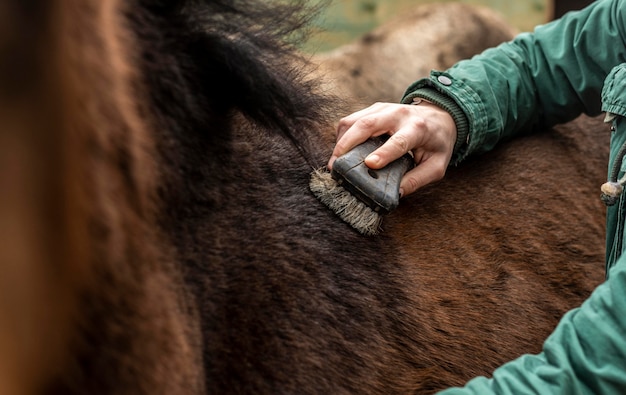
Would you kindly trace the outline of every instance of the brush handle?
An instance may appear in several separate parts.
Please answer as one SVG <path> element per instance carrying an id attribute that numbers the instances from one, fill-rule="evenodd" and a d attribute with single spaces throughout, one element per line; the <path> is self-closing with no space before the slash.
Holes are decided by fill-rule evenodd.
<path id="1" fill-rule="evenodd" d="M 388 136 L 381 136 L 368 140 L 337 159 L 333 165 L 332 176 L 341 186 L 376 212 L 386 215 L 398 206 L 400 197 L 399 192 L 400 182 L 404 174 L 413 167 L 414 161 L 412 155 L 406 154 L 381 169 L 369 169 L 364 162 L 365 158 L 387 140 Z"/>

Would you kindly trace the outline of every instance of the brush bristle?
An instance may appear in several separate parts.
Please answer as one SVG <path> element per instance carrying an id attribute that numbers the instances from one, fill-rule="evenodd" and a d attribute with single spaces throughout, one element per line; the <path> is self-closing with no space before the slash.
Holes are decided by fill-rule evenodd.
<path id="1" fill-rule="evenodd" d="M 368 206 L 342 187 L 334 180 L 329 172 L 322 168 L 312 172 L 309 185 L 310 189 L 317 198 L 334 212 L 344 221 L 361 233 L 365 235 L 376 235 L 381 231 L 382 217 L 383 216 L 373 210 Z"/>

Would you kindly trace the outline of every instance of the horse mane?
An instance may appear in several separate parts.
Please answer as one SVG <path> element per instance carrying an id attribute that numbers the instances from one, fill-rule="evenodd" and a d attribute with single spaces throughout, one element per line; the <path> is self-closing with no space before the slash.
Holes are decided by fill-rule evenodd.
<path id="1" fill-rule="evenodd" d="M 239 144 L 232 132 L 244 121 L 247 130 L 260 131 L 270 139 L 289 139 L 309 160 L 314 151 L 306 147 L 307 135 L 328 116 L 324 108 L 331 100 L 314 92 L 315 82 L 301 72 L 296 34 L 314 14 L 302 2 L 204 1 L 129 1 L 72 0 L 41 5 L 47 28 L 33 38 L 42 55 L 31 62 L 38 77 L 46 78 L 45 90 L 36 94 L 46 99 L 45 108 L 54 116 L 32 127 L 56 145 L 41 146 L 34 138 L 25 142 L 35 163 L 48 164 L 50 147 L 60 160 L 60 168 L 46 168 L 45 180 L 57 203 L 39 202 L 50 211 L 40 219 L 61 246 L 31 265 L 35 268 L 53 264 L 55 275 L 42 280 L 45 293 L 59 296 L 52 304 L 40 300 L 32 306 L 48 306 L 37 327 L 51 334 L 33 333 L 30 340 L 51 338 L 45 361 L 38 353 L 22 356 L 16 367 L 42 365 L 40 373 L 33 368 L 15 377 L 36 377 L 31 385 L 52 393 L 152 393 L 156 388 L 163 393 L 181 393 L 193 387 L 199 390 L 207 385 L 197 351 L 202 344 L 197 308 L 183 287 L 177 250 L 180 246 L 178 220 L 192 201 L 206 198 L 209 202 L 222 199 L 214 190 L 227 182 L 210 177 L 224 173 L 219 158 L 229 155 L 233 144 Z M 203 182 L 194 184 L 195 168 L 201 168 Z M 29 117 L 20 112 L 18 121 L 28 128 Z M 224 179 L 236 180 L 230 172 Z M 60 205 L 68 210 L 56 212 Z"/>
<path id="2" fill-rule="evenodd" d="M 303 65 L 306 61 L 298 47 L 306 38 L 311 21 L 324 6 L 324 2 L 312 3 L 304 1 L 263 1 L 236 0 L 232 1 L 180 1 L 157 3 L 158 6 L 146 7 L 148 14 L 137 17 L 133 12 L 128 15 L 138 36 L 139 46 L 144 52 L 142 65 L 150 87 L 157 95 L 173 96 L 180 107 L 176 109 L 160 108 L 161 110 L 185 117 L 185 123 L 196 122 L 195 129 L 238 112 L 267 130 L 280 131 L 304 152 L 312 149 L 309 144 L 306 150 L 300 146 L 308 141 L 311 129 L 330 122 L 330 105 L 336 101 L 318 91 L 319 82 L 309 76 Z M 160 79 L 150 78 L 152 74 Z"/>

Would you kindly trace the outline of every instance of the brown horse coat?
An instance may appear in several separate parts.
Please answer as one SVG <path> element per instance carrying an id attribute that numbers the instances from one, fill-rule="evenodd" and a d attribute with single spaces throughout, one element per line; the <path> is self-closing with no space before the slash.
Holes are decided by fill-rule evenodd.
<path id="1" fill-rule="evenodd" d="M 603 219 L 595 188 L 603 177 L 607 143 L 598 120 L 582 119 L 558 130 L 518 139 L 450 171 L 446 180 L 414 195 L 386 220 L 384 235 L 374 238 L 361 237 L 318 202 L 307 189 L 310 170 L 324 163 L 331 150 L 326 136 L 338 114 L 335 100 L 316 94 L 324 84 L 302 75 L 301 61 L 280 40 L 310 16 L 292 6 L 253 1 L 65 0 L 27 3 L 15 0 L 0 7 L 0 50 L 4 60 L 0 77 L 0 219 L 0 231 L 7 246 L 0 249 L 0 393 L 126 394 L 271 393 L 424 393 L 463 382 L 525 352 L 536 352 L 560 316 L 583 299 L 602 278 Z"/>

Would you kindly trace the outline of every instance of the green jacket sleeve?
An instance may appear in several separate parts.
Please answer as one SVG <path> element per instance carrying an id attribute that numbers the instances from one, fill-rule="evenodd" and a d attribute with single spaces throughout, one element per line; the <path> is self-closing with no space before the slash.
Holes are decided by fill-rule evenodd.
<path id="1" fill-rule="evenodd" d="M 613 67 L 626 61 L 626 0 L 598 0 L 584 10 L 567 14 L 559 20 L 537 27 L 533 33 L 522 33 L 512 41 L 486 51 L 469 60 L 461 61 L 445 72 L 433 71 L 430 77 L 417 81 L 408 88 L 402 101 L 408 103 L 416 96 L 429 97 L 422 92 L 434 90 L 450 97 L 461 107 L 467 118 L 469 130 L 465 143 L 456 147 L 453 162 L 458 162 L 470 154 L 490 150 L 503 138 L 568 121 L 583 113 L 596 116 L 601 110 L 601 92 L 604 79 Z"/>
<path id="2" fill-rule="evenodd" d="M 580 307 L 569 312 L 564 316 L 554 332 L 546 341 L 542 352 L 537 355 L 525 355 L 495 370 L 492 378 L 479 377 L 471 381 L 463 388 L 454 388 L 441 392 L 440 395 L 499 394 L 499 395 L 528 394 L 554 395 L 559 394 L 625 394 L 626 387 L 626 256 L 622 257 L 612 269 L 608 280 L 597 288 L 590 297 Z"/>

